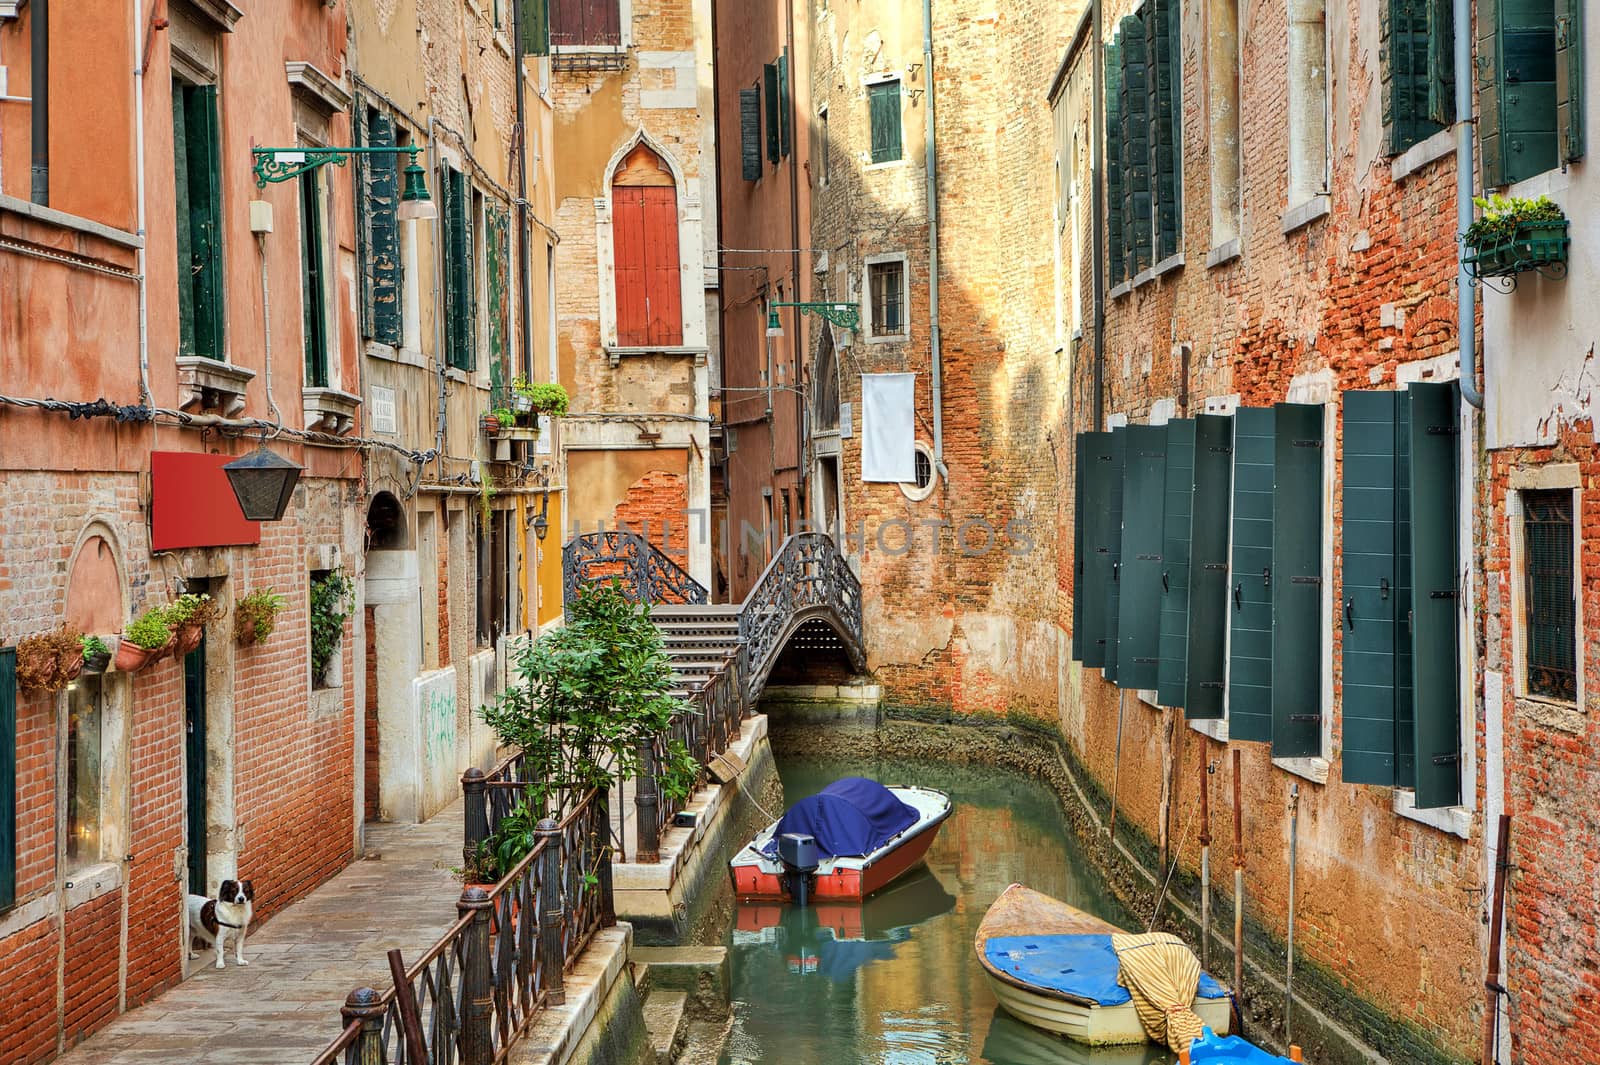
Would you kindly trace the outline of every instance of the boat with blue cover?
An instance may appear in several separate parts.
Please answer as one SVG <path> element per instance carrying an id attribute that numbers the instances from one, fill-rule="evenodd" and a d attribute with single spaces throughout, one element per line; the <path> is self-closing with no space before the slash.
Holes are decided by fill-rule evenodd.
<path id="1" fill-rule="evenodd" d="M 1194 1065 L 1296 1065 L 1295 1060 L 1263 1051 L 1238 1036 L 1219 1036 L 1207 1027 L 1201 1037 L 1190 1045 L 1190 1062 Z"/>
<path id="2" fill-rule="evenodd" d="M 1015 883 L 1002 893 L 983 918 L 975 937 L 976 954 L 1001 1007 L 1025 1023 L 1091 1045 L 1137 1044 L 1150 1038 L 1133 991 L 1119 978 L 1124 963 L 1112 941 L 1160 937 L 1128 937 L 1124 931 L 1081 910 Z M 1231 1018 L 1231 998 L 1226 988 L 1201 972 L 1188 1005 L 1201 1024 L 1226 1035 Z"/>

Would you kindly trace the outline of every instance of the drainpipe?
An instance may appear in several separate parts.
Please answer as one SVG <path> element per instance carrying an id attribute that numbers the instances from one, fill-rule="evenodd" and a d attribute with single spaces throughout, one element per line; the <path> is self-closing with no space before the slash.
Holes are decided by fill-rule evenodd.
<path id="1" fill-rule="evenodd" d="M 520 321 L 519 338 L 522 355 L 522 373 L 531 381 L 534 377 L 531 343 L 531 280 L 527 188 L 527 131 L 525 111 L 525 54 L 523 50 L 523 4 L 514 2 L 511 6 L 513 35 L 512 50 L 514 70 L 515 101 L 517 186 L 519 305 Z"/>
<path id="2" fill-rule="evenodd" d="M 934 445 L 934 464 L 939 475 L 948 480 L 948 471 L 942 459 L 942 354 L 939 303 L 937 164 L 933 46 L 932 0 L 923 0 L 923 48 L 926 91 L 925 165 L 928 230 L 929 319 Z"/>
<path id="3" fill-rule="evenodd" d="M 48 0 L 32 0 L 31 29 L 31 133 L 32 137 L 31 184 L 31 201 L 38 205 L 47 206 L 49 202 L 49 31 Z"/>
<path id="4" fill-rule="evenodd" d="M 1472 224 L 1472 200 L 1474 169 L 1473 134 L 1473 89 L 1475 85 L 1471 34 L 1457 31 L 1454 42 L 1454 66 L 1457 120 L 1455 125 L 1458 258 L 1458 331 L 1460 358 L 1460 385 L 1463 397 L 1475 408 L 1483 409 L 1484 398 L 1477 385 L 1477 359 L 1475 327 L 1475 291 L 1464 260 L 1465 250 L 1458 237 Z M 1454 25 L 1459 28 L 1471 26 L 1472 13 L 1471 0 L 1452 0 Z"/>
<path id="5" fill-rule="evenodd" d="M 1105 195 L 1103 185 L 1105 151 L 1102 18 L 1102 0 L 1091 0 L 1091 70 L 1092 159 L 1092 267 L 1093 345 L 1091 410 L 1092 420 L 1091 431 L 1101 431 L 1104 426 L 1103 391 L 1104 337 L 1105 330 L 1104 225 Z"/>
<path id="6" fill-rule="evenodd" d="M 133 7 L 133 30 L 131 37 L 134 84 L 136 172 L 136 227 L 140 242 L 135 254 L 138 277 L 138 364 L 140 383 L 140 403 L 149 405 L 153 402 L 149 382 L 148 327 L 148 294 L 146 272 L 146 188 L 144 110 L 145 74 L 142 52 L 143 36 L 152 31 L 144 25 L 143 0 L 135 0 Z"/>

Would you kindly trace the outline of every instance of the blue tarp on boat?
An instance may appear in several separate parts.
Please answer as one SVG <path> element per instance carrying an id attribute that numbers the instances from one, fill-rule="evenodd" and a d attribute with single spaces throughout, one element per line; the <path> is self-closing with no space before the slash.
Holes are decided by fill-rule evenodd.
<path id="1" fill-rule="evenodd" d="M 881 783 L 860 777 L 847 777 L 835 782 L 816 795 L 798 801 L 784 814 L 764 851 L 769 857 L 776 854 L 778 837 L 787 833 L 804 833 L 814 837 L 822 854 L 830 857 L 867 855 L 915 823 L 919 816 L 916 809 L 901 801 Z"/>
<path id="2" fill-rule="evenodd" d="M 1127 989 L 1118 984 L 1119 960 L 1108 934 L 1096 935 L 1053 935 L 994 937 L 987 942 L 985 952 L 987 961 L 999 971 L 1026 985 L 1059 992 L 1104 1006 L 1118 1006 L 1129 1002 L 1131 997 Z M 1210 999 L 1227 997 L 1225 989 L 1207 974 L 1202 973 L 1197 991 L 1198 997 Z"/>
<path id="3" fill-rule="evenodd" d="M 1290 1059 L 1263 1051 L 1237 1036 L 1218 1038 L 1208 1026 L 1203 1029 L 1202 1036 L 1191 1044 L 1191 1061 L 1197 1064 L 1204 1062 L 1214 1065 L 1290 1065 Z"/>

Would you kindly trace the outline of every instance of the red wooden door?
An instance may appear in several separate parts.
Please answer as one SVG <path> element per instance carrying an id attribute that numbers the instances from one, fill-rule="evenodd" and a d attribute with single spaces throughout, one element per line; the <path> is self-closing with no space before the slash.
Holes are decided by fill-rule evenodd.
<path id="1" fill-rule="evenodd" d="M 682 345 L 682 307 L 675 188 L 669 187 L 642 187 L 645 285 L 648 343 L 655 345 Z"/>
<path id="2" fill-rule="evenodd" d="M 615 288 L 617 325 L 617 343 L 622 346 L 643 346 L 649 343 L 646 293 L 644 188 L 616 186 L 613 191 L 613 213 Z"/>

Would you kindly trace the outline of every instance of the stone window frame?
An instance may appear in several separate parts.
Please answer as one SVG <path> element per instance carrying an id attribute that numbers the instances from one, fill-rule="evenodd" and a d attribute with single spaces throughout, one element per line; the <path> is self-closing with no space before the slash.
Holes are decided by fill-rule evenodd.
<path id="1" fill-rule="evenodd" d="M 1581 469 L 1577 463 L 1552 463 L 1539 465 L 1516 465 L 1509 472 L 1505 516 L 1508 524 L 1513 690 L 1517 708 L 1552 726 L 1572 730 L 1565 726 L 1579 727 L 1586 712 L 1585 672 L 1583 659 L 1586 635 L 1584 624 L 1584 583 L 1581 578 L 1583 543 Z M 1573 527 L 1576 672 L 1576 701 L 1567 701 L 1529 693 L 1526 680 L 1527 630 L 1527 598 L 1522 577 L 1527 560 L 1522 493 L 1537 490 L 1570 490 L 1573 496 Z"/>
<path id="2" fill-rule="evenodd" d="M 344 663 L 347 653 L 353 653 L 350 645 L 359 613 L 353 606 L 345 621 L 351 632 L 342 635 L 327 665 L 323 678 L 327 684 L 319 687 L 318 678 L 312 672 L 311 649 L 311 585 L 317 574 L 339 570 L 353 582 L 358 577 L 343 565 L 342 553 L 337 545 L 323 545 L 308 549 L 304 565 L 305 576 L 304 595 L 306 626 L 303 638 L 306 655 L 304 673 L 307 683 L 307 706 L 310 718 L 319 719 L 342 714 L 345 690 Z"/>
<path id="3" fill-rule="evenodd" d="M 914 452 L 926 460 L 929 476 L 926 484 L 920 486 L 914 481 L 900 482 L 897 486 L 904 497 L 911 502 L 920 502 L 929 498 L 937 487 L 939 480 L 938 464 L 931 446 L 925 441 L 919 438 L 914 441 Z"/>
<path id="4" fill-rule="evenodd" d="M 862 295 L 861 306 L 862 340 L 869 344 L 904 343 L 910 340 L 911 309 L 910 292 L 910 270 L 908 254 L 903 250 L 865 256 L 862 261 L 861 284 Z M 873 330 L 872 266 L 897 262 L 901 265 L 902 329 L 899 333 L 876 334 Z"/>
<path id="5" fill-rule="evenodd" d="M 908 99 L 907 72 L 899 68 L 868 73 L 861 76 L 861 99 L 866 106 L 867 126 L 867 147 L 861 154 L 859 166 L 862 173 L 881 171 L 908 166 L 910 162 L 910 147 L 906 134 L 905 111 Z M 889 82 L 899 83 L 901 153 L 898 158 L 874 163 L 871 158 L 871 87 Z"/>
<path id="6" fill-rule="evenodd" d="M 550 56 L 591 54 L 618 55 L 628 52 L 635 44 L 633 29 L 633 0 L 614 0 L 618 5 L 619 29 L 620 35 L 619 42 L 616 46 L 600 44 L 550 45 Z"/>
<path id="7" fill-rule="evenodd" d="M 129 739 L 133 705 L 131 674 L 108 672 L 75 680 L 74 685 L 93 680 L 101 685 L 100 796 L 100 836 L 98 857 L 70 870 L 66 868 L 68 752 L 69 691 L 58 692 L 52 701 L 57 730 L 55 784 L 58 801 L 55 808 L 56 838 L 56 871 L 65 895 L 65 908 L 69 910 L 119 888 L 123 880 L 122 861 L 131 848 L 132 814 L 130 784 Z"/>

